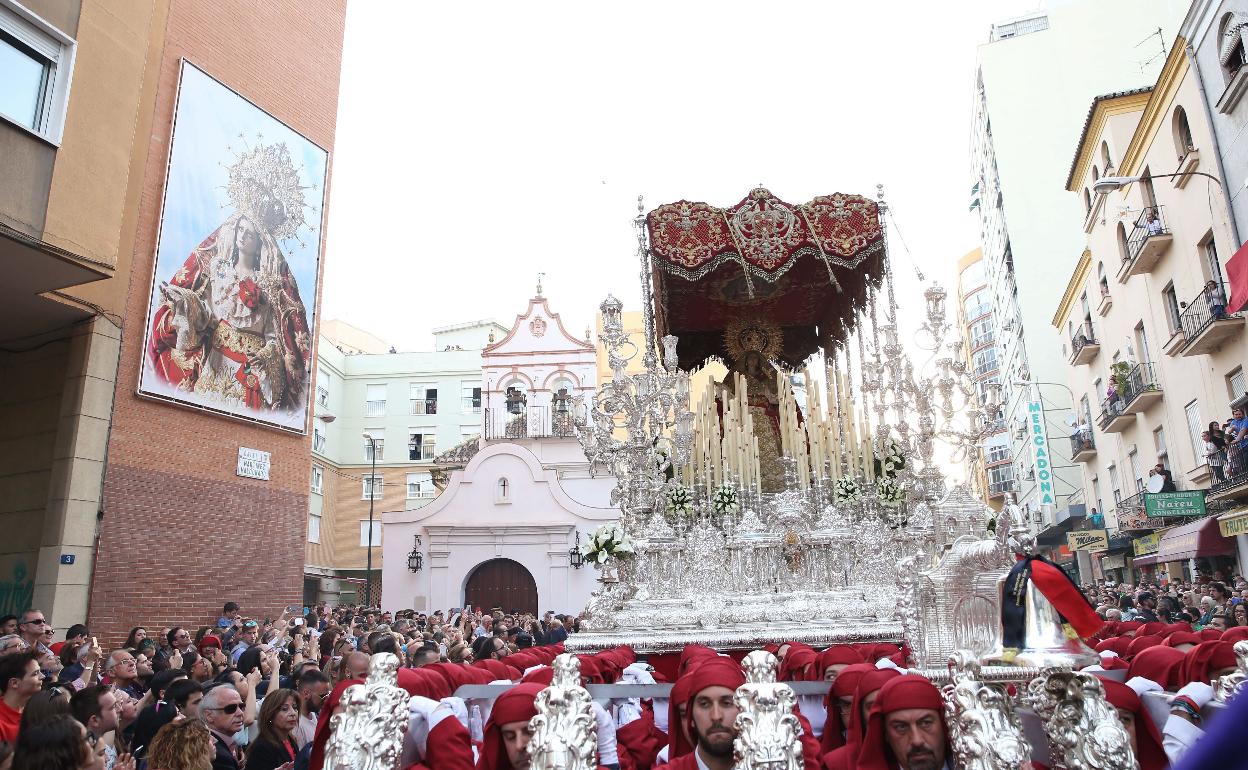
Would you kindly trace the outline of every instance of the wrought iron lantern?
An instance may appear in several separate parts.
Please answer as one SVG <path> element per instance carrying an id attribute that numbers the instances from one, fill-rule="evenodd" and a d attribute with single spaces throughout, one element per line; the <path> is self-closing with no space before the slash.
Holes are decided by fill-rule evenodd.
<path id="1" fill-rule="evenodd" d="M 569 555 L 570 565 L 575 569 L 579 569 L 583 567 L 584 563 L 584 556 L 580 548 L 579 541 L 579 532 L 576 532 L 576 541 L 574 545 L 569 551 Z"/>
<path id="2" fill-rule="evenodd" d="M 413 573 L 419 573 L 423 566 L 423 555 L 420 550 L 422 543 L 420 535 L 416 533 L 414 541 L 414 547 L 408 555 L 407 560 L 408 569 Z"/>

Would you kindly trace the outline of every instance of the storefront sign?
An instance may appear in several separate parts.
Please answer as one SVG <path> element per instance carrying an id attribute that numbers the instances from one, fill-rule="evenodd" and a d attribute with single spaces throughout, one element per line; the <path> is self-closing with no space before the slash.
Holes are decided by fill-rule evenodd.
<path id="1" fill-rule="evenodd" d="M 1155 533 L 1136 538 L 1132 545 L 1134 553 L 1137 557 L 1156 553 L 1160 546 L 1160 534 Z"/>
<path id="2" fill-rule="evenodd" d="M 1125 554 L 1109 555 L 1101 558 L 1101 565 L 1104 570 L 1125 569 Z"/>
<path id="3" fill-rule="evenodd" d="M 1204 490 L 1190 491 L 1151 493 L 1145 493 L 1145 510 L 1147 518 L 1156 518 L 1177 516 L 1200 517 L 1206 515 L 1205 496 Z"/>
<path id="4" fill-rule="evenodd" d="M 1042 402 L 1038 401 L 1028 402 L 1028 415 L 1035 470 L 1039 493 L 1039 503 L 1043 506 L 1051 506 L 1055 504 L 1055 496 L 1053 486 L 1052 471 Z"/>
<path id="5" fill-rule="evenodd" d="M 1223 537 L 1232 537 L 1240 535 L 1248 535 L 1248 510 L 1244 512 L 1219 520 L 1219 528 Z"/>
<path id="6" fill-rule="evenodd" d="M 1076 531 L 1067 533 L 1069 546 L 1072 551 L 1104 551 L 1108 549 L 1108 537 L 1106 529 L 1090 530 Z"/>
<path id="7" fill-rule="evenodd" d="M 264 451 L 239 446 L 236 474 L 241 477 L 268 481 L 270 476 L 271 453 Z"/>

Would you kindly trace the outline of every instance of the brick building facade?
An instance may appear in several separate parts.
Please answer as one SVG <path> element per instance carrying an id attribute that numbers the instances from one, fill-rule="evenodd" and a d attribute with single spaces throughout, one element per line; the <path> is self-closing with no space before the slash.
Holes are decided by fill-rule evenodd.
<path id="1" fill-rule="evenodd" d="M 301 601 L 304 539 L 308 499 L 310 435 L 295 435 L 136 397 L 143 335 L 127 335 L 122 348 L 89 625 L 102 637 L 115 638 L 140 621 L 155 626 L 215 617 L 226 598 L 239 602 L 250 616 L 274 615 Z M 154 254 L 180 60 L 185 57 L 321 147 L 333 150 L 345 9 L 343 0 L 288 0 L 263 4 L 172 2 L 160 64 L 153 130 L 144 177 L 131 284 L 126 307 L 127 319 L 144 318 Z M 271 478 L 268 482 L 241 478 L 234 473 L 240 445 L 272 452 Z M 147 529 L 154 537 L 135 537 Z"/>
<path id="2" fill-rule="evenodd" d="M 0 257 L 9 276 L 0 289 L 0 531 L 0 613 L 38 607 L 48 615 L 59 636 L 69 624 L 86 621 L 104 645 L 121 642 L 130 626 L 209 622 L 227 599 L 238 601 L 253 616 L 269 615 L 301 599 L 311 434 L 285 431 L 137 396 L 137 387 L 182 60 L 186 60 L 332 155 L 334 141 L 346 0 L 273 0 L 269 2 L 168 0 L 0 0 L 0 42 L 25 56 L 48 87 L 30 115 L 0 115 Z M 235 474 L 240 446 L 272 453 L 270 481 L 247 480 Z M 3 72 L 5 87 L 22 88 L 18 70 Z M 319 286 L 305 286 L 304 297 L 319 310 Z M 322 219 L 315 230 L 324 257 Z"/>

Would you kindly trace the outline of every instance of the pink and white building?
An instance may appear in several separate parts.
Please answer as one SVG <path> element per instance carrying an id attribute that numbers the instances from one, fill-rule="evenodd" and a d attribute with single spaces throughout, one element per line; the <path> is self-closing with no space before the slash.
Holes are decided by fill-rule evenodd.
<path id="1" fill-rule="evenodd" d="M 445 489 L 424 508 L 383 513 L 384 546 L 382 607 L 388 609 L 446 610 L 471 604 L 513 610 L 575 612 L 583 608 L 595 586 L 596 572 L 591 567 L 573 568 L 569 554 L 579 535 L 582 550 L 592 530 L 618 517 L 618 510 L 608 503 L 613 477 L 590 477 L 589 466 L 571 427 L 577 397 L 590 397 L 598 387 L 595 345 L 570 333 L 557 313 L 552 312 L 540 289 L 506 336 L 482 350 L 482 433 L 476 445 L 461 448 L 459 456 L 466 465 L 450 473 Z M 421 570 L 410 571 L 408 554 L 414 548 L 421 554 Z"/>

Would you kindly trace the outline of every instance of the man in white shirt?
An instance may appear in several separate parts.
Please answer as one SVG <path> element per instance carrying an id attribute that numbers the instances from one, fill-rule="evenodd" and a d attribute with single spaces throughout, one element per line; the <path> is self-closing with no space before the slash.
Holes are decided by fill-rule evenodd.
<path id="1" fill-rule="evenodd" d="M 298 681 L 297 690 L 301 699 L 300 720 L 291 735 L 299 748 L 311 741 L 314 735 L 323 701 L 330 691 L 330 683 L 328 678 L 318 670 L 312 669 L 302 674 Z"/>

